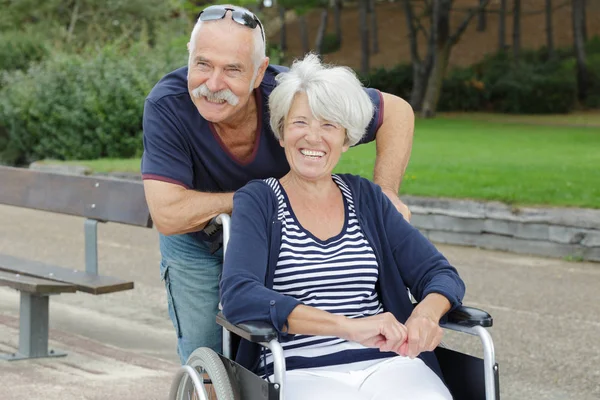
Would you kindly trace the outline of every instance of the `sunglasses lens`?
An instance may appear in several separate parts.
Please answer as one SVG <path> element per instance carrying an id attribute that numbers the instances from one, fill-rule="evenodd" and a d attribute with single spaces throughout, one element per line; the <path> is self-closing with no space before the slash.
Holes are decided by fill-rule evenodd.
<path id="1" fill-rule="evenodd" d="M 249 14 L 241 11 L 233 11 L 232 16 L 233 20 L 238 23 L 249 27 L 253 29 L 256 28 L 257 24 L 256 20 Z"/>
<path id="2" fill-rule="evenodd" d="M 203 21 L 209 21 L 213 20 L 222 19 L 225 15 L 227 11 L 225 8 L 219 7 L 210 7 L 206 9 L 200 14 L 200 20 Z"/>

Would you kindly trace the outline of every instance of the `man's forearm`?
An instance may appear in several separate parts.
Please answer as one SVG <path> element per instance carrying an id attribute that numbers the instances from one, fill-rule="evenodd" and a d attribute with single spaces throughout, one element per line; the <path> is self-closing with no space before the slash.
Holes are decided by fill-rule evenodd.
<path id="1" fill-rule="evenodd" d="M 172 235 L 200 231 L 215 217 L 222 213 L 231 214 L 233 203 L 233 193 L 207 193 L 190 190 L 180 204 L 174 204 L 172 207 L 173 212 L 171 221 L 168 223 L 169 229 L 167 234 Z"/>
<path id="2" fill-rule="evenodd" d="M 390 190 L 398 193 L 404 173 L 407 167 L 410 157 L 413 142 L 414 124 L 414 113 L 411 106 L 404 100 L 396 96 L 382 92 L 384 104 L 384 117 L 383 122 L 377 133 L 376 140 L 376 150 L 377 154 L 376 159 L 373 180 L 384 189 Z"/>
<path id="3" fill-rule="evenodd" d="M 158 231 L 166 235 L 182 234 L 201 230 L 213 218 L 221 213 L 231 213 L 233 205 L 233 193 L 207 193 L 186 189 L 177 185 L 155 180 L 145 180 L 144 185 L 147 202 L 155 225 Z"/>

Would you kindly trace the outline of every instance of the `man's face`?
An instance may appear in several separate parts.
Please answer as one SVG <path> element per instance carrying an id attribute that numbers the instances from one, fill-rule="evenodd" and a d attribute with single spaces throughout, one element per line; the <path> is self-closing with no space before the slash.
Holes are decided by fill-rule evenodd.
<path id="1" fill-rule="evenodd" d="M 254 77 L 255 69 L 252 57 L 254 47 L 253 36 L 253 30 L 233 22 L 228 14 L 224 20 L 205 22 L 196 36 L 195 48 L 190 60 L 188 76 L 188 87 L 192 100 L 200 113 L 205 119 L 214 123 L 227 122 L 235 119 L 247 103 L 253 90 L 260 85 L 268 61 L 259 67 L 258 76 Z"/>

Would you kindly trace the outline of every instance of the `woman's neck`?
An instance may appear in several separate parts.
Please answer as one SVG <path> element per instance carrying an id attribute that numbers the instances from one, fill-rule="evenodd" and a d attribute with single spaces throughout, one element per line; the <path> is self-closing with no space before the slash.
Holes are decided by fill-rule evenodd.
<path id="1" fill-rule="evenodd" d="M 334 191 L 338 191 L 338 187 L 333 180 L 330 175 L 314 181 L 304 179 L 298 176 L 291 171 L 279 180 L 280 182 L 288 194 L 293 193 L 302 197 L 315 200 L 324 199 L 328 198 Z"/>

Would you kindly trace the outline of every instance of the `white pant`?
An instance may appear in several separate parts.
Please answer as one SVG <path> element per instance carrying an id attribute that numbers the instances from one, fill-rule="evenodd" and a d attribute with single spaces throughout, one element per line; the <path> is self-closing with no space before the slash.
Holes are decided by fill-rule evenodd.
<path id="1" fill-rule="evenodd" d="M 400 400 L 404 399 L 417 400 L 452 400 L 451 394 L 437 375 L 420 359 L 397 356 L 392 358 L 325 367 L 295 370 L 287 372 L 286 377 L 285 400 Z"/>

